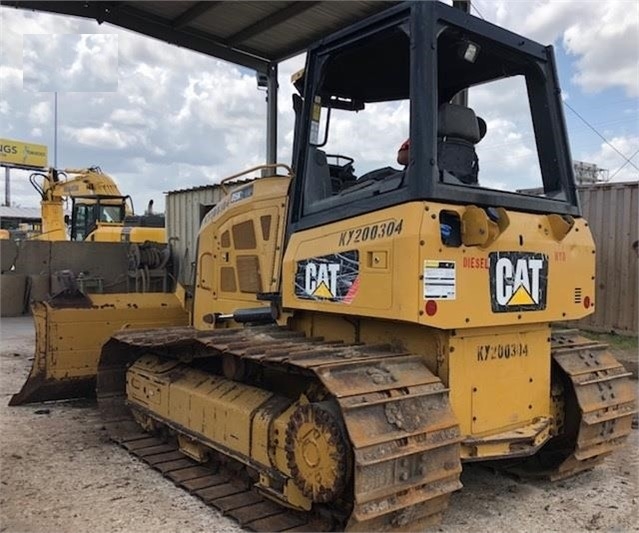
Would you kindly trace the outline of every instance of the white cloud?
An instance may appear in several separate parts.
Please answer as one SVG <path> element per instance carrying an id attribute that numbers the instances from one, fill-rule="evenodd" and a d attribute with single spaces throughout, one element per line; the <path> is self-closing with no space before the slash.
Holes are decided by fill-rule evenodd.
<path id="1" fill-rule="evenodd" d="M 122 125 L 131 126 L 143 126 L 148 125 L 150 120 L 149 117 L 145 117 L 142 113 L 140 109 L 124 109 L 120 108 L 113 111 L 110 116 L 111 121 Z"/>
<path id="2" fill-rule="evenodd" d="M 639 96 L 639 3 L 627 0 L 589 1 L 521 0 L 516 2 L 503 0 L 495 1 L 482 0 L 473 2 L 486 19 L 545 44 L 558 44 L 576 59 L 574 81 L 584 89 L 590 91 L 598 91 L 612 87 L 621 87 L 629 96 Z"/>
<path id="3" fill-rule="evenodd" d="M 608 144 L 602 142 L 597 151 L 587 152 L 579 152 L 575 154 L 575 159 L 588 162 L 596 162 L 597 166 L 603 169 L 607 169 L 612 180 L 616 182 L 629 181 L 639 181 L 639 172 L 636 167 L 639 167 L 639 155 L 636 153 L 639 149 L 639 136 L 616 136 L 609 139 L 610 144 L 626 157 L 630 158 L 632 163 L 626 163 L 625 159 L 614 149 Z"/>
<path id="4" fill-rule="evenodd" d="M 572 80 L 588 91 L 595 92 L 613 86 L 622 87 L 629 96 L 639 96 L 639 4 L 632 4 L 624 2 L 610 2 L 606 3 L 595 3 L 599 9 L 598 17 L 578 21 L 564 32 L 563 43 L 568 53 L 577 57 L 577 72 Z"/>
<path id="5" fill-rule="evenodd" d="M 265 105 L 261 103 L 257 89 L 255 76 L 243 74 L 236 68 L 217 68 L 214 73 L 204 72 L 188 77 L 188 85 L 183 92 L 184 102 L 181 109 L 175 117 L 178 122 L 193 118 L 198 121 L 216 127 L 243 128 L 265 117 Z"/>
<path id="6" fill-rule="evenodd" d="M 136 141 L 135 137 L 115 128 L 110 123 L 106 123 L 98 127 L 87 127 L 79 128 L 63 127 L 64 132 L 80 144 L 91 147 L 106 149 L 123 149 L 130 145 Z"/>
<path id="7" fill-rule="evenodd" d="M 75 46 L 76 56 L 66 75 L 79 75 L 86 80 L 87 73 L 93 76 L 102 83 L 109 84 L 117 83 L 118 51 L 118 34 L 86 34 L 81 35 Z"/>
<path id="8" fill-rule="evenodd" d="M 32 106 L 29 113 L 29 122 L 35 125 L 43 125 L 51 120 L 51 107 L 49 103 L 42 101 Z"/>
<path id="9" fill-rule="evenodd" d="M 68 91 L 80 92 L 115 91 L 118 85 L 118 34 L 39 34 L 23 36 L 23 81 L 25 88 L 39 92 Z"/>
<path id="10" fill-rule="evenodd" d="M 5 65 L 0 65 L 0 93 L 4 96 L 8 96 L 8 91 L 22 89 L 22 71 L 18 68 Z"/>

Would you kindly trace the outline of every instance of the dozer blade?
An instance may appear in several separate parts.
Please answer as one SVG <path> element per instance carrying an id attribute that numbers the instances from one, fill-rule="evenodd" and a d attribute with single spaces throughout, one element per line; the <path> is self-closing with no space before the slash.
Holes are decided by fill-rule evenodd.
<path id="1" fill-rule="evenodd" d="M 19 405 L 28 403 L 94 396 L 97 368 L 102 346 L 119 329 L 136 329 L 188 325 L 188 315 L 176 294 L 158 293 L 127 293 L 123 294 L 94 294 L 75 299 L 54 300 L 35 303 L 32 308 L 36 334 L 36 347 L 32 369 L 20 392 L 12 396 L 9 405 Z"/>

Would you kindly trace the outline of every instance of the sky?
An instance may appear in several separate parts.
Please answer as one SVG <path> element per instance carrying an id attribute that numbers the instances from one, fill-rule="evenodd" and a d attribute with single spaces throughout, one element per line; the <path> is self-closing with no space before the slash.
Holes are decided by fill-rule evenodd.
<path id="1" fill-rule="evenodd" d="M 95 21 L 0 7 L 0 137 L 47 144 L 50 163 L 54 162 L 54 91 L 58 90 L 58 168 L 74 168 L 98 165 L 116 180 L 124 194 L 131 194 L 137 211 L 142 211 L 150 198 L 155 200 L 156 209 L 163 210 L 164 192 L 215 183 L 224 177 L 265 161 L 266 94 L 258 88 L 254 71 Z M 544 44 L 554 44 L 573 159 L 593 163 L 609 171 L 613 181 L 636 181 L 639 177 L 639 2 L 619 0 L 566 1 L 557 0 L 473 0 L 473 14 Z M 538 168 L 529 121 L 517 95 L 522 80 L 506 80 L 488 90 L 484 86 L 471 90 L 469 105 L 488 123 L 488 133 L 478 146 L 480 168 L 489 185 L 504 189 L 538 185 Z M 375 105 L 355 117 L 345 115 L 332 119 L 332 139 L 344 154 L 354 157 L 358 173 L 393 164 L 397 148 L 408 135 L 408 102 Z M 278 162 L 290 163 L 293 138 L 290 75 L 304 66 L 303 54 L 279 65 L 279 98 Z M 11 171 L 11 204 L 27 207 L 38 206 L 39 198 L 28 182 L 28 172 Z M 4 180 L 0 180 L 0 197 L 4 200 Z M 572 109 L 589 123 L 584 123 Z"/>

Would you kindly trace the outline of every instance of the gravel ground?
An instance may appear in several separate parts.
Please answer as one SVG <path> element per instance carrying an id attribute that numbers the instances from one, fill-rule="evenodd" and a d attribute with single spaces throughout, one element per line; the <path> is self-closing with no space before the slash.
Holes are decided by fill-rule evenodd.
<path id="1" fill-rule="evenodd" d="M 12 393 L 18 391 L 28 372 L 33 351 L 33 330 L 30 317 L 2 318 L 0 325 L 0 532 L 184 532 L 234 532 L 240 530 L 234 523 L 176 487 L 168 480 L 108 441 L 99 421 L 94 404 L 88 401 L 11 407 L 6 406 Z M 639 531 L 638 514 L 639 432 L 634 430 L 627 444 L 597 469 L 558 483 L 519 481 L 477 465 L 466 465 L 462 478 L 464 489 L 454 495 L 443 523 L 436 531 L 450 532 L 583 531 Z"/>

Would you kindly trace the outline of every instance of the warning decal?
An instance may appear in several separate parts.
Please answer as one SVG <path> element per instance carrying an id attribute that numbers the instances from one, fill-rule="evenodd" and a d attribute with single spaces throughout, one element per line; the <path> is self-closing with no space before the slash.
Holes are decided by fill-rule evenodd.
<path id="1" fill-rule="evenodd" d="M 494 252 L 489 254 L 491 305 L 493 312 L 509 312 L 539 310 L 545 309 L 546 305 L 548 270 L 548 259 L 547 255 L 540 253 L 512 252 Z"/>
<path id="2" fill-rule="evenodd" d="M 456 266 L 454 261 L 424 260 L 424 267 L 423 276 L 424 288 L 423 286 L 424 299 L 441 299 L 454 300 L 456 297 Z"/>

